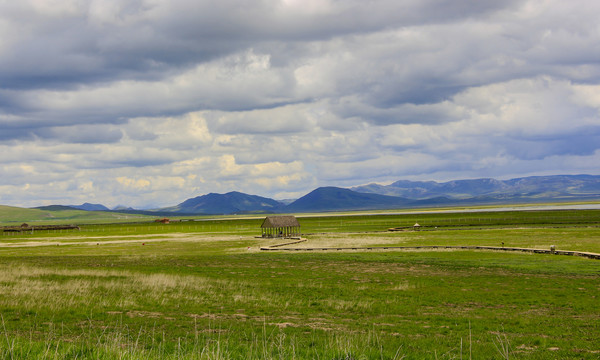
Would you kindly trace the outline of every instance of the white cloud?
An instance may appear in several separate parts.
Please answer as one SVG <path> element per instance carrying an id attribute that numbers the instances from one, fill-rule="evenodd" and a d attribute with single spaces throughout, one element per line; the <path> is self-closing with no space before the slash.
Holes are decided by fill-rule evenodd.
<path id="1" fill-rule="evenodd" d="M 118 177 L 116 179 L 118 183 L 127 188 L 131 188 L 132 190 L 136 190 L 148 188 L 151 184 L 151 182 L 145 179 L 134 179 L 126 177 Z"/>

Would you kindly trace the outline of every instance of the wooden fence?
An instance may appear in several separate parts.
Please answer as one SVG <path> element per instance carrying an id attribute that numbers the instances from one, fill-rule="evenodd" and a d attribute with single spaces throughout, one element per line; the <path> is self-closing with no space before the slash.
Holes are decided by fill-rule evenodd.
<path id="1" fill-rule="evenodd" d="M 331 251 L 354 250 L 426 250 L 449 249 L 480 250 L 503 251 L 509 251 L 545 254 L 577 256 L 600 260 L 600 254 L 587 252 L 563 250 L 554 250 L 508 247 L 480 246 L 404 246 L 370 247 L 326 247 L 304 248 L 284 248 L 280 247 L 288 244 L 281 244 L 267 247 L 261 247 L 260 250 L 265 251 Z"/>

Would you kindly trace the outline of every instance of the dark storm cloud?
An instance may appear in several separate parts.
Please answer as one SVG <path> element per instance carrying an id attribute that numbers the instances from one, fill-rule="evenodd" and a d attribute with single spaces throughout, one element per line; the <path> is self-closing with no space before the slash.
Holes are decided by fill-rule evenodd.
<path id="1" fill-rule="evenodd" d="M 593 154 L 600 149 L 600 126 L 582 126 L 584 127 L 566 130 L 561 133 L 556 133 L 540 135 L 518 136 L 509 136 L 502 141 L 507 153 L 520 159 L 533 160 L 537 160 L 560 155 L 588 156 Z"/>
<path id="2" fill-rule="evenodd" d="M 331 4 L 329 10 L 304 13 L 302 5 L 286 10 L 279 1 L 248 2 L 244 1 L 204 2 L 173 1 L 169 2 L 124 1 L 118 2 L 108 1 L 104 4 L 96 1 L 65 3 L 52 11 L 24 2 L 3 5 L 2 9 L 7 26 L 8 47 L 0 59 L 0 88 L 11 89 L 61 88 L 80 84 L 99 83 L 121 79 L 158 79 L 188 67 L 266 42 L 299 42 L 321 40 L 350 33 L 372 32 L 381 29 L 427 23 L 453 21 L 489 12 L 507 4 L 466 1 L 455 1 L 450 4 L 443 1 L 424 1 L 416 2 L 380 1 L 376 7 L 362 1 L 350 1 Z"/>
<path id="3" fill-rule="evenodd" d="M 33 132 L 29 130 L 17 129 L 12 129 L 8 128 L 0 127 L 0 141 L 28 140 L 34 140 L 35 138 Z"/>
<path id="4" fill-rule="evenodd" d="M 107 1 L 67 2 L 50 7 L 28 2 L 5 4 L 2 9 L 6 26 L 4 50 L 0 59 L 0 88 L 11 91 L 9 100 L 0 100 L 0 110 L 10 114 L 25 114 L 23 122 L 39 120 L 46 123 L 39 126 L 113 122 L 130 117 L 176 115 L 199 109 L 244 110 L 277 106 L 299 100 L 290 98 L 266 100 L 253 97 L 246 91 L 241 97 L 225 89 L 227 96 L 220 94 L 219 83 L 214 90 L 219 98 L 200 92 L 199 97 L 174 104 L 165 92 L 154 94 L 163 98 L 160 107 L 154 98 L 147 99 L 152 105 L 118 104 L 101 108 L 73 103 L 63 110 L 49 107 L 33 90 L 77 91 L 103 87 L 121 81 L 157 82 L 183 73 L 197 66 L 249 48 L 261 49 L 280 67 L 307 56 L 305 45 L 310 42 L 328 40 L 339 36 L 367 34 L 382 30 L 410 26 L 452 22 L 484 15 L 505 7 L 511 8 L 517 2 L 489 3 L 458 1 L 449 4 L 443 1 L 380 1 L 375 6 L 361 1 L 333 2 L 297 2 L 263 1 L 190 2 L 186 1 L 154 2 L 132 0 L 128 1 Z M 344 88 L 350 80 L 350 92 L 365 93 L 364 99 L 374 107 L 385 108 L 404 103 L 436 103 L 463 89 L 465 84 L 444 83 L 444 74 L 429 80 L 417 76 L 412 81 L 401 74 L 376 74 L 373 86 L 363 79 L 349 79 L 342 73 L 336 80 Z M 279 93 L 292 95 L 294 83 L 288 80 Z M 175 96 L 181 96 L 174 87 Z M 287 75 L 280 73 L 282 81 Z"/>
<path id="5" fill-rule="evenodd" d="M 122 130 L 117 129 L 107 128 L 103 125 L 99 126 L 81 125 L 79 126 L 44 128 L 35 131 L 34 134 L 41 139 L 51 139 L 55 141 L 67 143 L 92 144 L 107 144 L 119 142 L 123 136 Z"/>

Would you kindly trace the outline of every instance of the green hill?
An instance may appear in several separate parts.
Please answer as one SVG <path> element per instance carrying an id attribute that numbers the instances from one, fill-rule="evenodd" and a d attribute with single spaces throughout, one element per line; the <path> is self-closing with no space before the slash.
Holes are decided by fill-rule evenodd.
<path id="1" fill-rule="evenodd" d="M 18 225 L 22 223 L 30 223 L 31 225 L 54 224 L 72 224 L 95 223 L 129 222 L 137 220 L 151 220 L 154 216 L 137 215 L 100 211 L 88 211 L 73 209 L 31 209 L 0 205 L 0 225 Z"/>

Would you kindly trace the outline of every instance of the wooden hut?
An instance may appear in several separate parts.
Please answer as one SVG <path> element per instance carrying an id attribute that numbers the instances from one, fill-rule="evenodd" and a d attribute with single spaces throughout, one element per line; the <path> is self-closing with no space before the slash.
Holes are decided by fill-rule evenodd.
<path id="1" fill-rule="evenodd" d="M 261 225 L 262 233 L 262 237 L 286 237 L 301 236 L 300 225 L 297 219 L 293 216 L 267 216 Z"/>

